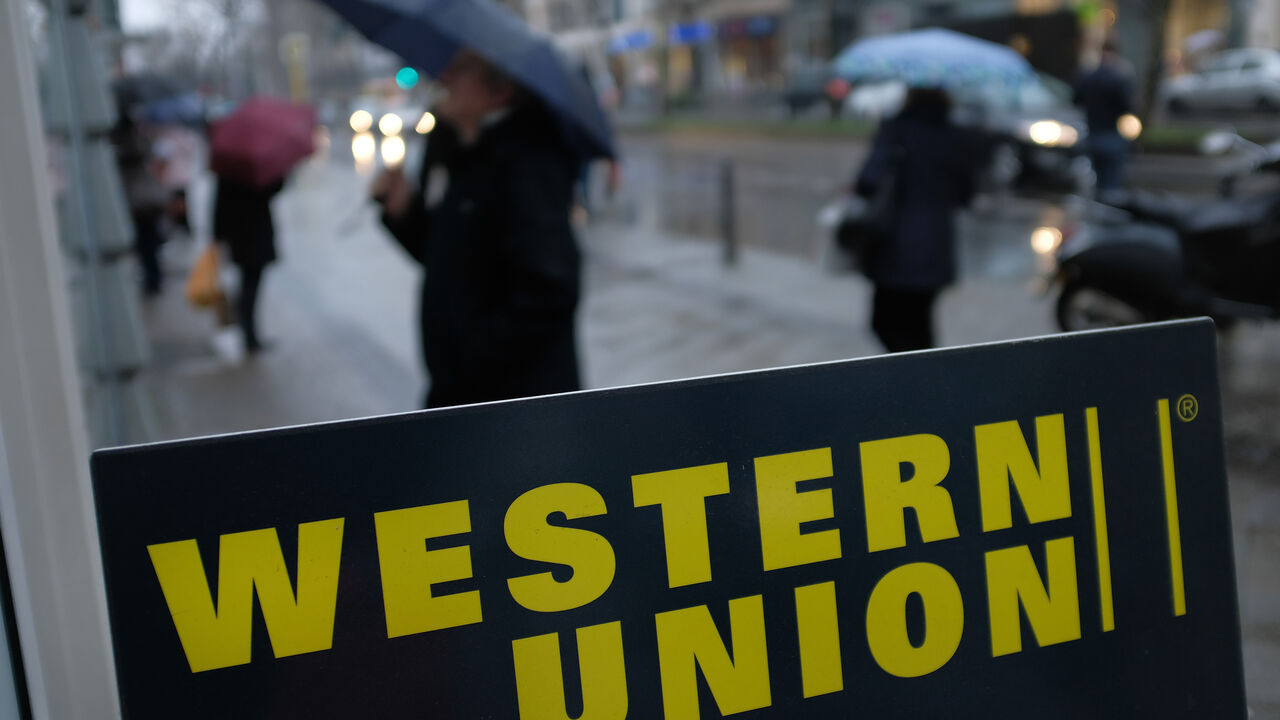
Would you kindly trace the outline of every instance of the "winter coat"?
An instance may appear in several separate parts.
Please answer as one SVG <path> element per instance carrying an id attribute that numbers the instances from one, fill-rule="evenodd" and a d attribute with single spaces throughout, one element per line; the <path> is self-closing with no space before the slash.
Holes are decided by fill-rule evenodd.
<path id="1" fill-rule="evenodd" d="M 282 189 L 283 180 L 262 189 L 246 185 L 224 178 L 219 178 L 217 182 L 213 226 L 214 237 L 229 244 L 232 261 L 240 267 L 263 267 L 277 258 L 274 226 L 270 207 L 272 198 Z"/>
<path id="2" fill-rule="evenodd" d="M 896 189 L 893 231 L 876 250 L 867 273 L 876 286 L 900 290 L 938 290 L 956 279 L 955 225 L 954 216 L 956 209 L 970 201 L 973 194 L 972 153 L 970 140 L 962 131 L 949 123 L 944 112 L 921 108 L 907 110 L 882 124 L 874 140 L 870 154 L 857 179 L 856 188 L 860 195 L 873 196 L 880 182 L 890 174 L 892 166 L 896 166 Z"/>
<path id="3" fill-rule="evenodd" d="M 1117 122 L 1124 114 L 1131 112 L 1133 90 L 1131 77 L 1126 71 L 1112 63 L 1104 62 L 1094 69 L 1079 75 L 1073 87 L 1073 102 L 1084 109 L 1090 137 L 1107 134 L 1118 135 Z"/>
<path id="4" fill-rule="evenodd" d="M 528 105 L 487 127 L 473 145 L 462 147 L 444 123 L 431 134 L 423 164 L 421 188 L 407 212 L 399 218 L 384 216 L 383 222 L 408 253 L 425 267 L 420 314 L 422 350 L 431 385 L 426 404 L 435 407 L 572 391 L 580 388 L 574 319 L 580 292 L 580 255 L 569 221 L 576 164 L 562 142 L 552 120 L 537 105 Z M 448 175 L 440 202 L 428 208 L 426 198 L 440 192 L 431 182 L 442 168 Z"/>

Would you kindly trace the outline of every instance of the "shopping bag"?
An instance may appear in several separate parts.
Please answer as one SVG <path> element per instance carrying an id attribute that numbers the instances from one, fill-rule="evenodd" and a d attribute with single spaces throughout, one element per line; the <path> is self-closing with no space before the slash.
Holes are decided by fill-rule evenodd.
<path id="1" fill-rule="evenodd" d="M 821 261 L 822 267 L 833 274 L 866 273 L 878 244 L 871 212 L 871 202 L 857 195 L 849 194 L 832 201 L 819 212 L 817 222 L 825 237 Z"/>
<path id="2" fill-rule="evenodd" d="M 192 305 L 199 308 L 214 308 L 223 304 L 225 300 L 220 283 L 218 253 L 216 244 L 210 242 L 201 252 L 190 270 L 185 287 L 185 296 Z"/>

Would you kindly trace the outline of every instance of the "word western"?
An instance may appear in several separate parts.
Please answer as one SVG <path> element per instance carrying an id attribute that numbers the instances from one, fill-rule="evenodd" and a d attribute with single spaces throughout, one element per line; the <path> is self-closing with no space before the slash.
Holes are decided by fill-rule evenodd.
<path id="1" fill-rule="evenodd" d="M 255 594 L 276 658 L 331 649 L 345 518 L 298 524 L 296 587 L 288 571 L 275 527 L 222 535 L 219 540 L 216 605 L 195 539 L 149 545 L 147 549 L 192 673 L 249 663 Z M 470 503 L 463 499 L 373 514 L 388 639 L 484 622 L 480 590 L 441 592 L 436 586 L 474 578 L 468 535 L 472 529 Z M 763 594 L 728 600 L 728 627 L 717 627 L 707 604 L 653 613 L 665 716 L 697 718 L 699 670 L 723 715 L 771 705 Z M 535 613 L 557 613 L 584 607 L 600 599 L 613 584 L 618 567 L 611 538 L 592 530 L 554 523 L 609 515 L 603 496 L 590 485 L 565 481 L 529 489 L 507 507 L 502 525 L 507 548 L 519 558 L 571 568 L 565 580 L 545 571 L 507 578 L 507 591 L 516 605 Z M 917 434 L 860 442 L 859 455 L 868 554 L 908 547 L 908 511 L 924 544 L 960 537 L 951 490 L 942 484 L 952 472 L 949 443 L 937 435 Z M 932 562 L 909 562 L 892 568 L 875 582 L 865 600 L 865 640 L 871 655 L 883 672 L 900 677 L 921 677 L 942 668 L 957 651 L 963 634 L 966 602 L 952 573 Z M 1020 422 L 1010 421 L 975 426 L 972 437 L 982 533 L 1013 528 L 1015 497 L 1029 525 L 1073 517 L 1063 414 L 1035 418 L 1034 453 Z M 1040 647 L 1082 638 L 1075 537 L 1045 537 L 1041 573 L 1028 544 L 996 549 L 983 554 L 990 649 L 993 658 L 1023 651 L 1023 617 Z M 836 518 L 831 488 L 805 488 L 805 482 L 836 477 L 830 448 L 814 448 L 753 459 L 762 573 L 841 559 L 850 542 L 837 527 L 806 531 L 807 524 Z M 656 512 L 661 521 L 668 589 L 714 582 L 706 511 L 709 498 L 731 494 L 728 462 L 721 462 L 631 476 L 632 505 L 639 512 Z M 794 588 L 796 644 L 804 698 L 844 690 L 836 582 L 830 580 Z M 576 629 L 584 718 L 624 717 L 627 709 L 626 659 L 620 620 Z M 521 718 L 567 718 L 559 632 L 512 640 L 512 651 Z M 1097 410 L 1088 407 L 1085 418 L 1102 632 L 1115 629 Z M 1167 400 L 1158 402 L 1174 614 L 1185 614 Z M 919 597 L 924 638 L 908 630 L 910 597 Z M 429 539 L 458 538 L 452 547 L 427 548 Z"/>

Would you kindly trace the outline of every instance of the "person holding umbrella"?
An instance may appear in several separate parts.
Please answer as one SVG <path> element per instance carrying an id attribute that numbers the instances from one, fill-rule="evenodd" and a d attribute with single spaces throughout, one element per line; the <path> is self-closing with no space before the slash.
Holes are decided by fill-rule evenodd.
<path id="1" fill-rule="evenodd" d="M 437 76 L 449 95 L 435 109 L 440 122 L 429 137 L 419 185 L 415 188 L 398 169 L 386 171 L 374 181 L 370 194 L 382 205 L 384 225 L 409 254 L 425 268 L 420 313 L 422 350 L 431 385 L 424 402 L 430 408 L 579 390 L 581 385 L 574 327 L 580 291 L 580 255 L 570 224 L 574 182 L 581 167 L 550 111 L 539 98 L 498 67 L 473 51 L 463 49 Z"/>
<path id="2" fill-rule="evenodd" d="M 856 180 L 856 192 L 868 197 L 889 193 L 879 211 L 886 213 L 884 235 L 878 238 L 866 272 L 874 287 L 871 327 L 889 353 L 933 348 L 933 307 L 940 291 L 956 279 L 956 264 L 954 212 L 972 199 L 974 188 L 968 142 L 948 119 L 950 96 L 940 87 L 911 87 L 900 114 L 882 124 L 872 142 L 872 149 Z"/>
<path id="3" fill-rule="evenodd" d="M 235 309 L 247 353 L 253 356 L 267 347 L 257 331 L 257 305 L 264 269 L 277 258 L 271 203 L 295 165 L 313 151 L 314 110 L 309 107 L 267 98 L 255 98 L 247 101 L 210 128 L 210 166 L 217 178 L 213 228 L 214 237 L 229 246 L 231 258 L 240 271 L 240 286 Z"/>
<path id="4" fill-rule="evenodd" d="M 857 193 L 872 199 L 876 235 L 865 270 L 874 287 L 871 327 L 889 353 L 923 349 L 934 346 L 933 308 L 941 290 L 955 281 L 957 273 L 955 212 L 971 201 L 974 193 L 973 167 L 977 164 L 972 139 L 950 120 L 950 91 L 977 86 L 1012 89 L 1036 77 L 1026 58 L 1010 48 L 939 27 L 860 39 L 841 52 L 832 63 L 836 73 L 850 82 L 899 80 L 910 88 L 900 114 L 883 122 L 872 143 L 871 151 L 855 182 Z"/>
<path id="5" fill-rule="evenodd" d="M 397 170 L 379 176 L 370 191 L 383 207 L 385 225 L 426 271 L 422 289 L 421 319 L 423 352 L 430 380 L 426 406 L 437 407 L 569 391 L 581 388 L 574 325 L 580 287 L 580 257 L 570 224 L 574 180 L 588 161 L 615 158 L 611 130 L 594 92 L 546 36 L 533 32 L 517 14 L 497 0 L 437 0 L 407 3 L 390 0 L 322 0 L 372 41 L 392 50 L 418 69 L 438 78 L 450 93 L 439 108 L 442 121 L 428 141 L 422 182 L 414 189 Z"/>

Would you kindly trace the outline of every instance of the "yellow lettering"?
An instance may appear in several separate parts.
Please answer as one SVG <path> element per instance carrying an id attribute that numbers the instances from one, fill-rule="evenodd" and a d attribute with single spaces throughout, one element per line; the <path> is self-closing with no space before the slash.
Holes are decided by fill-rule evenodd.
<path id="1" fill-rule="evenodd" d="M 975 444 L 984 533 L 1012 527 L 1011 494 L 1010 480 L 1016 489 L 1029 522 L 1037 523 L 1070 517 L 1071 511 L 1065 434 L 1063 415 L 1036 417 L 1036 436 L 1039 465 L 1038 469 L 1019 424 L 1014 421 L 975 426 Z"/>
<path id="2" fill-rule="evenodd" d="M 427 551 L 424 543 L 429 539 L 471 532 L 468 500 L 464 500 L 382 512 L 374 514 L 388 636 L 392 638 L 481 622 L 482 616 L 479 591 L 472 591 L 440 596 L 432 596 L 432 585 L 473 577 L 470 550 L 466 545 Z"/>
<path id="3" fill-rule="evenodd" d="M 1047 541 L 1046 552 L 1048 584 L 1044 585 L 1027 545 L 987 552 L 986 563 L 992 648 L 993 657 L 1021 652 L 1022 644 L 1019 605 L 1024 609 L 1039 647 L 1074 640 L 1081 638 L 1076 570 L 1073 539 L 1066 537 Z"/>
<path id="4" fill-rule="evenodd" d="M 896 568 L 884 576 L 873 590 L 868 602 L 866 627 L 869 647 L 878 665 L 891 675 L 910 678 L 926 675 L 943 667 L 957 651 L 962 636 L 964 619 L 961 593 L 953 577 L 942 567 L 928 563 L 915 563 Z M 925 637 L 919 646 L 913 645 L 908 634 L 905 610 L 906 599 L 913 594 L 918 594 L 923 602 Z"/>
<path id="5" fill-rule="evenodd" d="M 276 658 L 330 649 L 332 641 L 344 520 L 339 518 L 298 525 L 297 593 L 295 598 L 276 530 L 272 528 L 222 535 L 219 544 L 217 605 L 215 609 L 195 539 L 147 546 L 148 551 L 192 673 L 250 663 L 251 657 L 252 608 L 255 590 Z"/>
<path id="6" fill-rule="evenodd" d="M 819 584 L 797 587 L 795 591 L 801 674 L 805 698 L 841 691 L 843 687 L 842 657 L 840 647 L 835 588 L 834 581 Z"/>
<path id="7" fill-rule="evenodd" d="M 838 528 L 803 534 L 800 528 L 801 523 L 834 517 L 832 491 L 826 488 L 802 492 L 797 492 L 797 484 L 802 481 L 831 477 L 833 473 L 830 447 L 813 450 L 755 458 L 755 467 L 763 559 L 765 571 L 814 563 L 841 557 L 840 537 Z"/>
<path id="8" fill-rule="evenodd" d="M 620 622 L 614 622 L 581 628 L 576 631 L 583 706 L 579 720 L 621 720 L 627 716 L 628 699 L 623 648 Z M 519 715 L 522 720 L 568 720 L 564 688 L 564 681 L 558 632 L 512 641 Z"/>
<path id="9" fill-rule="evenodd" d="M 945 440 L 935 435 L 922 434 L 860 443 L 860 447 L 869 551 L 873 552 L 906 546 L 904 509 L 914 508 L 923 541 L 928 542 L 957 537 L 959 533 L 950 494 L 940 484 L 950 469 L 950 456 Z M 913 474 L 907 481 L 902 480 L 902 464 L 913 465 Z"/>
<path id="10" fill-rule="evenodd" d="M 634 503 L 636 507 L 657 505 L 661 507 L 669 582 L 671 588 L 706 582 L 712 579 L 706 517 L 705 501 L 707 497 L 730 493 L 727 464 L 721 463 L 632 476 Z"/>
<path id="11" fill-rule="evenodd" d="M 603 497 L 594 488 L 578 483 L 559 483 L 536 488 L 523 494 L 512 503 L 505 517 L 504 528 L 507 543 L 513 553 L 525 559 L 568 565 L 574 574 L 565 582 L 557 582 L 550 571 L 509 579 L 508 584 L 513 599 L 527 609 L 539 612 L 559 612 L 583 606 L 600 597 L 611 585 L 615 572 L 615 557 L 612 547 L 603 536 L 590 531 L 553 525 L 546 521 L 550 513 L 561 512 L 567 520 L 604 515 L 607 510 Z"/>
<path id="12" fill-rule="evenodd" d="M 762 596 L 756 595 L 729 601 L 730 631 L 733 649 L 731 658 L 705 605 L 656 614 L 655 618 L 665 718 L 669 720 L 695 719 L 700 717 L 698 698 L 697 669 L 701 669 L 722 716 L 770 706 L 771 702 Z"/>

